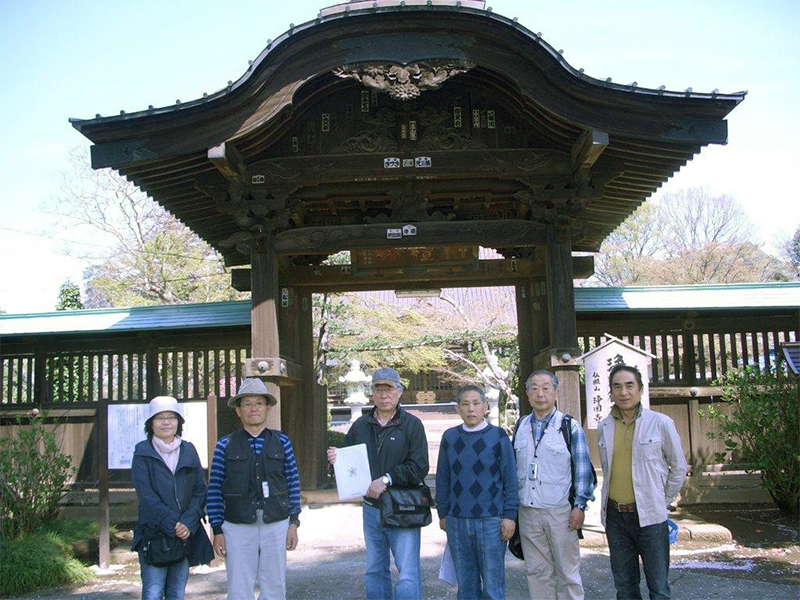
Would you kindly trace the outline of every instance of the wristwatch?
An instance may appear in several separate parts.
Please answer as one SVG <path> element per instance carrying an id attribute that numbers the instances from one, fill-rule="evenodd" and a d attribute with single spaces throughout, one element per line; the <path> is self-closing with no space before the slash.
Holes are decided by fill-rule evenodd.
<path id="1" fill-rule="evenodd" d="M 300 526 L 300 521 L 298 516 L 296 515 L 292 515 L 294 516 L 290 516 L 289 521 L 290 525 L 294 525 L 298 527 Z"/>
<path id="2" fill-rule="evenodd" d="M 390 477 L 389 479 L 388 475 L 384 475 L 381 479 L 381 480 L 388 488 L 390 485 Z"/>

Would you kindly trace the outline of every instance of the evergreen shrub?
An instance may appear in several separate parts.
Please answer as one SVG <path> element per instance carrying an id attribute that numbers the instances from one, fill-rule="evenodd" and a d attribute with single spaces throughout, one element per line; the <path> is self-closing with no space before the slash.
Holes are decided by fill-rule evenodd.
<path id="1" fill-rule="evenodd" d="M 772 371 L 750 367 L 730 372 L 721 380 L 714 383 L 723 387 L 722 401 L 729 407 L 729 415 L 712 406 L 701 413 L 717 423 L 718 430 L 708 432 L 709 439 L 721 439 L 725 445 L 725 452 L 717 453 L 715 458 L 718 462 L 733 461 L 744 463 L 750 472 L 760 471 L 763 487 L 767 490 L 777 507 L 784 511 L 795 514 L 800 513 L 800 391 L 797 380 L 788 376 L 784 368 L 780 367 Z"/>
<path id="2" fill-rule="evenodd" d="M 87 582 L 93 578 L 93 572 L 73 557 L 71 545 L 54 532 L 42 530 L 31 534 L 21 536 L 11 540 L 0 540 L 0 596 L 6 597 L 24 594 L 33 590 Z"/>
<path id="3" fill-rule="evenodd" d="M 76 473 L 69 457 L 61 452 L 51 426 L 45 425 L 45 416 L 36 414 L 26 423 L 21 417 L 17 417 L 18 430 L 16 436 L 0 439 L 0 539 L 8 540 L 33 532 L 54 518 L 59 509 L 59 503 L 68 481 Z"/>

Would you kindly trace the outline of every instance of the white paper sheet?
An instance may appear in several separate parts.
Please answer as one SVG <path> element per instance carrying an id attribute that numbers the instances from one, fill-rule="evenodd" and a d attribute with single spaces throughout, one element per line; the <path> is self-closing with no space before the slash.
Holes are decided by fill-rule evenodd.
<path id="1" fill-rule="evenodd" d="M 366 446 L 364 443 L 337 449 L 336 461 L 333 466 L 337 485 L 337 489 L 340 500 L 346 500 L 364 496 L 372 480 Z"/>
<path id="2" fill-rule="evenodd" d="M 457 582 L 455 566 L 449 548 L 449 546 L 446 542 L 445 545 L 439 572 L 439 579 L 451 586 L 456 586 Z"/>

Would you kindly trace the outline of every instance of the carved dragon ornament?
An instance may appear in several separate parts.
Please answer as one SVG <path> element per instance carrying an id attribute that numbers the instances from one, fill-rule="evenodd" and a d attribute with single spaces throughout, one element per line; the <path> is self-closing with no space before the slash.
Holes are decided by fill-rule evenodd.
<path id="1" fill-rule="evenodd" d="M 407 101 L 419 97 L 422 91 L 437 89 L 447 80 L 456 75 L 470 70 L 476 64 L 463 60 L 432 60 L 404 65 L 385 63 L 359 63 L 337 67 L 332 71 L 334 75 L 343 78 L 352 78 L 358 80 L 367 87 L 387 93 L 391 98 L 402 101 Z"/>

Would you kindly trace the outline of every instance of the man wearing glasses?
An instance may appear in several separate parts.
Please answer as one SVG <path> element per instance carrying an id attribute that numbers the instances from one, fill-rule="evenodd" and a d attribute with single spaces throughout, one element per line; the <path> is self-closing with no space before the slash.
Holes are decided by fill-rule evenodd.
<path id="1" fill-rule="evenodd" d="M 299 476 L 291 442 L 285 434 L 265 428 L 269 411 L 277 402 L 259 378 L 248 378 L 243 381 L 236 395 L 228 401 L 228 406 L 233 407 L 242 424 L 242 428 L 217 441 L 210 471 L 207 507 L 210 523 L 214 534 L 213 545 L 217 555 L 225 557 L 227 576 L 227 596 L 230 600 L 253 599 L 256 584 L 260 587 L 260 600 L 285 600 L 286 551 L 297 547 L 300 506 Z"/>
<path id="2" fill-rule="evenodd" d="M 397 370 L 384 367 L 375 371 L 372 377 L 372 391 L 373 411 L 357 419 L 346 435 L 345 445 L 366 444 L 372 479 L 363 502 L 363 525 L 366 548 L 365 600 L 419 600 L 422 596 L 420 564 L 420 528 L 382 528 L 378 498 L 390 486 L 415 486 L 422 483 L 429 470 L 427 438 L 421 421 L 398 406 L 404 388 Z M 390 568 L 390 551 L 393 556 L 399 575 L 393 594 Z M 331 465 L 336 461 L 336 448 L 330 447 L 326 454 Z"/>

